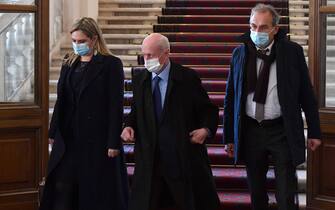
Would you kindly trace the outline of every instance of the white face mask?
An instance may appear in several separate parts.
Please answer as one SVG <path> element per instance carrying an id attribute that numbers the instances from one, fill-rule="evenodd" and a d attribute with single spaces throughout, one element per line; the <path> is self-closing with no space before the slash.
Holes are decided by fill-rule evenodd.
<path id="1" fill-rule="evenodd" d="M 158 58 L 153 58 L 151 59 L 145 60 L 145 64 L 144 65 L 146 69 L 150 72 L 158 73 L 160 70 L 162 66 L 162 63 L 161 65 Z"/>

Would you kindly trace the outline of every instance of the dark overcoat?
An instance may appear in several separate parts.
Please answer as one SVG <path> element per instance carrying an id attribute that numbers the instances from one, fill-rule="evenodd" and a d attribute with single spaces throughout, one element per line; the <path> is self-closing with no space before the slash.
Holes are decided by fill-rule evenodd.
<path id="1" fill-rule="evenodd" d="M 79 192 L 81 194 L 80 209 L 119 210 L 126 210 L 127 206 L 128 194 L 127 174 L 123 157 L 123 151 L 120 136 L 122 127 L 123 113 L 123 88 L 124 76 L 122 63 L 120 59 L 114 56 L 105 56 L 97 53 L 89 63 L 85 74 L 80 92 L 75 101 L 73 93 L 70 83 L 70 75 L 79 61 L 78 58 L 73 65 L 63 64 L 61 70 L 60 76 L 57 87 L 57 98 L 51 122 L 49 133 L 49 138 L 54 138 L 54 143 L 52 151 L 50 155 L 47 177 L 44 192 L 42 197 L 40 210 L 49 210 L 53 200 L 53 193 L 55 185 L 54 176 L 57 167 L 66 153 L 68 152 L 66 145 L 72 139 L 67 139 L 68 133 L 72 132 L 76 134 L 79 141 L 76 157 L 78 157 L 78 178 L 80 183 Z M 116 149 L 120 149 L 121 153 L 118 157 L 110 158 L 107 155 L 108 148 Z M 75 131 L 68 131 L 71 126 L 71 122 L 75 122 Z"/>
<path id="2" fill-rule="evenodd" d="M 309 76 L 309 72 L 306 63 L 303 48 L 298 44 L 287 39 L 285 32 L 281 28 L 275 37 L 275 42 L 277 77 L 277 82 L 278 96 L 284 123 L 285 132 L 292 157 L 293 165 L 299 165 L 305 161 L 305 146 L 304 125 L 302 115 L 302 111 L 304 112 L 308 128 L 307 137 L 312 138 L 320 139 L 321 135 L 320 124 L 317 101 L 313 89 Z M 236 164 L 240 160 L 244 159 L 241 151 L 243 142 L 243 122 L 246 98 L 245 87 L 244 89 L 247 68 L 246 63 L 248 56 L 248 48 L 246 44 L 242 44 L 233 51 L 224 105 L 224 143 L 234 143 L 235 160 Z M 240 37 L 240 41 L 244 42 L 251 41 L 249 32 Z"/>
<path id="3" fill-rule="evenodd" d="M 135 128 L 135 158 L 136 164 L 131 189 L 132 191 L 129 206 L 129 210 L 145 210 L 149 209 L 150 195 L 153 170 L 154 170 L 155 154 L 158 138 L 165 142 L 159 152 L 169 156 L 172 160 L 178 160 L 177 166 L 175 161 L 171 164 L 167 166 L 167 176 L 174 176 L 176 171 L 180 174 L 183 182 L 185 191 L 190 194 L 195 206 L 197 210 L 213 210 L 218 208 L 219 202 L 210 166 L 206 145 L 192 144 L 190 140 L 190 132 L 196 129 L 203 128 L 208 128 L 213 136 L 215 135 L 218 123 L 218 108 L 212 104 L 195 71 L 177 64 L 171 63 L 170 71 L 166 95 L 162 114 L 161 121 L 156 123 L 152 98 L 152 93 L 151 84 L 152 74 L 145 70 L 133 73 L 133 99 L 131 112 L 124 125 Z M 158 135 L 158 126 L 164 127 Z M 175 143 L 172 149 L 168 142 Z"/>

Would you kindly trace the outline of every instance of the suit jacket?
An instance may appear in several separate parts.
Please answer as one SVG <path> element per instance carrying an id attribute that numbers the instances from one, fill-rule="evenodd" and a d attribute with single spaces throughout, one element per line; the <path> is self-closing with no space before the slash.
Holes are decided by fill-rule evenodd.
<path id="1" fill-rule="evenodd" d="M 217 195 L 209 162 L 206 145 L 191 144 L 189 134 L 192 130 L 205 127 L 210 129 L 212 134 L 216 133 L 218 121 L 218 108 L 210 102 L 208 95 L 201 85 L 201 82 L 195 71 L 171 62 L 170 72 L 166 96 L 161 121 L 156 123 L 155 119 L 154 108 L 152 99 L 151 78 L 151 73 L 145 70 L 133 74 L 133 99 L 131 111 L 126 121 L 125 126 L 129 126 L 135 129 L 135 159 L 136 163 L 132 187 L 132 192 L 129 206 L 131 210 L 147 210 L 149 206 L 152 176 L 156 157 L 155 153 L 159 146 L 161 162 L 165 167 L 167 175 L 171 178 L 176 178 L 183 181 L 185 190 L 190 194 L 197 209 L 204 209 L 208 210 L 217 209 L 219 202 Z"/>
<path id="2" fill-rule="evenodd" d="M 286 34 L 280 29 L 275 37 L 276 47 L 276 54 L 277 82 L 278 96 L 285 128 L 287 139 L 292 157 L 293 165 L 299 165 L 305 161 L 305 146 L 304 127 L 301 110 L 305 113 L 308 129 L 308 138 L 321 138 L 320 123 L 317 103 L 309 76 L 307 67 L 302 47 L 296 43 L 290 41 L 286 38 Z M 240 152 L 241 148 L 243 132 L 243 121 L 246 97 L 244 85 L 245 81 L 246 64 L 248 53 L 247 46 L 244 44 L 235 49 L 232 57 L 224 104 L 224 143 L 234 143 L 235 147 L 235 163 L 242 157 Z M 250 31 L 241 37 L 240 41 L 245 42 L 250 39 Z"/>
<path id="3" fill-rule="evenodd" d="M 79 183 L 86 183 L 80 186 L 80 193 L 86 193 L 87 197 L 81 205 L 89 209 L 108 209 L 115 205 L 115 209 L 125 210 L 127 206 L 128 191 L 127 187 L 127 175 L 123 157 L 122 147 L 120 135 L 121 134 L 123 114 L 123 86 L 124 78 L 122 62 L 119 58 L 112 56 L 105 56 L 98 54 L 92 58 L 88 65 L 81 89 L 76 101 L 74 99 L 74 93 L 70 83 L 70 76 L 79 61 L 78 58 L 72 66 L 63 63 L 57 87 L 57 98 L 50 126 L 49 137 L 54 139 L 54 145 L 50 156 L 48 168 L 48 174 L 40 209 L 51 209 L 54 186 L 54 172 L 66 152 L 73 152 L 67 147 L 69 142 L 73 141 L 72 136 L 67 134 L 72 132 L 76 133 L 76 140 L 80 141 L 75 145 L 76 149 L 76 154 L 72 157 L 78 157 L 78 174 Z M 121 149 L 121 155 L 116 158 L 107 158 L 107 148 Z M 74 127 L 69 126 L 72 122 L 76 123 Z M 73 131 L 69 131 L 70 128 L 76 129 Z"/>

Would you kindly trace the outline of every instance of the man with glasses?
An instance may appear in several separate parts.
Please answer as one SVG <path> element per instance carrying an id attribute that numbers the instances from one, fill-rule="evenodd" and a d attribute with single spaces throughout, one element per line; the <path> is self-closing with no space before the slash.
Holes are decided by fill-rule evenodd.
<path id="1" fill-rule="evenodd" d="M 296 209 L 295 198 L 297 187 L 296 166 L 305 162 L 305 148 L 304 125 L 301 110 L 305 113 L 308 130 L 308 138 L 307 145 L 313 152 L 321 143 L 321 136 L 317 102 L 314 95 L 302 47 L 295 43 L 288 40 L 283 30 L 278 27 L 280 17 L 272 5 L 258 4 L 252 10 L 250 18 L 250 32 L 241 36 L 240 41 L 244 43 L 233 51 L 224 105 L 224 141 L 227 146 L 228 155 L 235 158 L 236 163 L 240 160 L 244 161 L 246 165 L 249 187 L 253 210 L 268 210 L 268 197 L 266 187 L 266 176 L 269 165 L 269 156 L 273 163 L 276 181 L 276 199 L 279 210 L 291 210 Z"/>

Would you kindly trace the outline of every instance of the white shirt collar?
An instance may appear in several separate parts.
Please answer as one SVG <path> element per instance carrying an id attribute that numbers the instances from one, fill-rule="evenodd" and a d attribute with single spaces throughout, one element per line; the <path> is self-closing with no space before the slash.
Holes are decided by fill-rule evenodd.
<path id="1" fill-rule="evenodd" d="M 169 75 L 170 68 L 171 64 L 169 60 L 168 63 L 160 73 L 158 74 L 159 76 L 162 80 L 166 80 L 167 82 Z M 157 74 L 153 72 L 152 75 L 152 79 L 154 79 L 157 75 Z"/>

